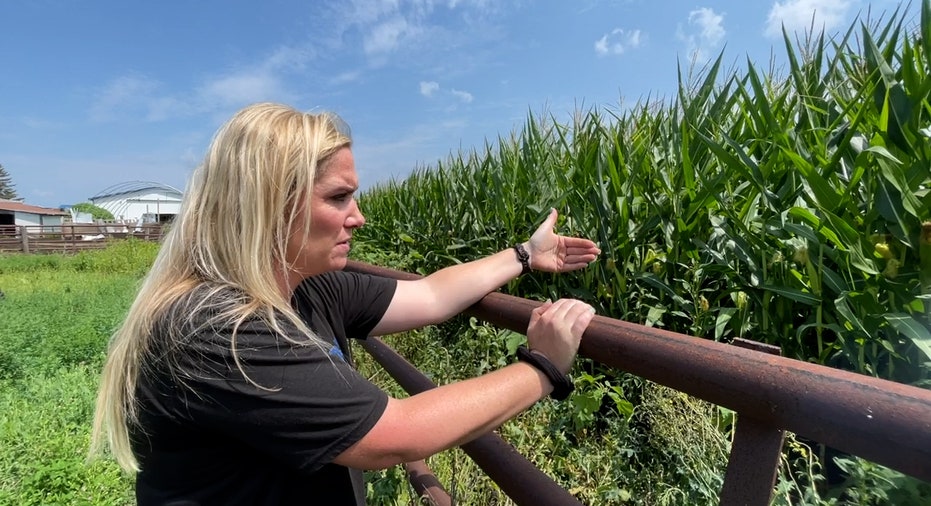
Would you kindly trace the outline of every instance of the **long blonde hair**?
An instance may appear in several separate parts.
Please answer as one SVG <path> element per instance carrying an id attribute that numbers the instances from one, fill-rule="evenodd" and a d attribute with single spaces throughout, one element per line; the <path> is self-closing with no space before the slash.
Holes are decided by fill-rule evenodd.
<path id="1" fill-rule="evenodd" d="M 196 307 L 210 305 L 209 297 L 231 287 L 241 295 L 222 308 L 222 317 L 235 326 L 251 316 L 265 319 L 277 333 L 284 335 L 281 317 L 308 336 L 306 342 L 320 344 L 290 306 L 287 295 L 283 293 L 277 280 L 288 278 L 287 241 L 300 211 L 309 217 L 308 196 L 328 157 L 352 142 L 346 125 L 339 117 L 328 113 L 310 114 L 280 104 L 262 103 L 243 108 L 218 130 L 201 165 L 193 172 L 179 212 L 121 327 L 112 336 L 98 394 L 90 450 L 92 456 L 100 455 L 107 447 L 124 470 L 138 472 L 140 467 L 131 449 L 129 429 L 138 419 L 135 390 L 142 366 L 156 339 L 180 339 L 176 332 L 155 332 L 174 303 L 191 294 L 196 287 L 210 287 Z M 303 237 L 307 237 L 310 219 L 305 219 Z"/>

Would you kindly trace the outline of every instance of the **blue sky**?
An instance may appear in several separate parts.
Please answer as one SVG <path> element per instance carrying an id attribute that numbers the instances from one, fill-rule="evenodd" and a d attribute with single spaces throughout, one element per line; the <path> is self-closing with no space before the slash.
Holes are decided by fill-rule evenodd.
<path id="1" fill-rule="evenodd" d="M 415 167 L 431 166 L 451 153 L 468 150 L 519 129 L 531 111 L 566 121 L 577 108 L 620 110 L 649 95 L 668 98 L 675 96 L 677 65 L 708 61 L 723 50 L 726 63 L 741 63 L 748 58 L 763 67 L 784 54 L 780 25 L 801 32 L 813 22 L 830 33 L 848 28 L 857 16 L 889 14 L 900 2 L 882 0 L 678 1 L 613 0 L 516 1 L 470 0 L 319 1 L 297 0 L 226 0 L 137 2 L 108 0 L 3 0 L 0 4 L 0 162 L 12 177 L 17 193 L 29 204 L 52 207 L 85 201 L 109 187 L 131 181 L 155 181 L 182 189 L 218 127 L 236 110 L 255 101 L 278 101 L 306 110 L 329 110 L 340 114 L 352 126 L 357 167 L 363 189 L 394 178 L 402 179 Z M 908 7 L 912 17 L 918 12 L 919 3 Z"/>

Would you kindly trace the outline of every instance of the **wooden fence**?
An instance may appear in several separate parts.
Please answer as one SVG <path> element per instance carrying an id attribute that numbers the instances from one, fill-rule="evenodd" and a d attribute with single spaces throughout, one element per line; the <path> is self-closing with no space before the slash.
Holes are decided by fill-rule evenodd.
<path id="1" fill-rule="evenodd" d="M 111 241 L 132 237 L 142 240 L 156 241 L 161 240 L 163 229 L 161 224 L 128 225 L 109 223 L 100 224 L 67 224 L 52 226 L 26 226 L 0 225 L 0 253 L 71 253 L 86 250 L 105 248 Z"/>

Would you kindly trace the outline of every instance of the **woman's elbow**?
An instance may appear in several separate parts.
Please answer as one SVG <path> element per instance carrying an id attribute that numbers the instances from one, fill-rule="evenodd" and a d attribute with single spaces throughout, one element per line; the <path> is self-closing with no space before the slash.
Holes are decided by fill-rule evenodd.
<path id="1" fill-rule="evenodd" d="M 432 448 L 413 424 L 406 420 L 400 401 L 390 398 L 388 406 L 379 420 L 365 436 L 334 459 L 334 463 L 360 469 L 383 469 L 402 463 L 424 459 L 432 454 Z"/>

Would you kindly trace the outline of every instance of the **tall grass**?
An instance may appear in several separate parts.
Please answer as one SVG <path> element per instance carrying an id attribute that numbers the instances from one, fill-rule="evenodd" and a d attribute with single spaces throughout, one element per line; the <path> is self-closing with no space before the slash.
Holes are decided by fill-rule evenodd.
<path id="1" fill-rule="evenodd" d="M 645 100 L 621 112 L 578 111 L 566 125 L 547 115 L 530 115 L 523 129 L 484 147 L 414 172 L 407 180 L 380 185 L 363 194 L 360 204 L 373 220 L 358 235 L 398 255 L 412 257 L 412 269 L 423 272 L 481 256 L 525 238 L 550 206 L 561 210 L 560 231 L 597 239 L 604 252 L 598 264 L 576 276 L 528 275 L 508 288 L 512 293 L 535 297 L 573 295 L 594 303 L 603 315 L 724 341 L 740 336 L 781 346 L 787 356 L 908 383 L 924 384 L 929 378 L 931 293 L 931 102 L 931 13 L 925 0 L 919 29 L 906 27 L 899 11 L 886 20 L 859 22 L 832 39 L 818 33 L 798 42 L 784 36 L 788 69 L 762 71 L 750 60 L 744 68 L 723 72 L 723 54 L 692 76 L 681 75 L 679 94 L 670 101 Z"/>
<path id="2" fill-rule="evenodd" d="M 86 461 L 94 398 L 108 339 L 128 308 L 141 275 L 152 263 L 158 244 L 127 240 L 102 251 L 85 252 L 75 256 L 55 255 L 0 255 L 0 423 L 0 504 L 21 505 L 80 504 L 110 505 L 132 504 L 132 479 L 121 472 L 114 462 L 100 460 L 88 466 Z"/>

